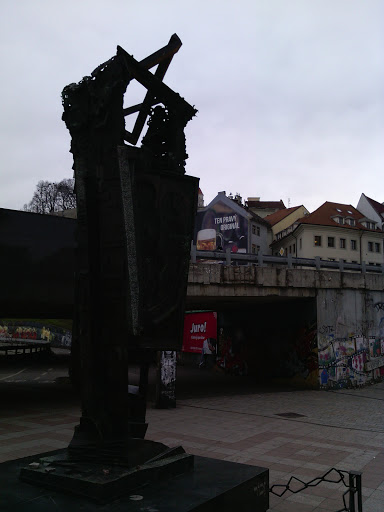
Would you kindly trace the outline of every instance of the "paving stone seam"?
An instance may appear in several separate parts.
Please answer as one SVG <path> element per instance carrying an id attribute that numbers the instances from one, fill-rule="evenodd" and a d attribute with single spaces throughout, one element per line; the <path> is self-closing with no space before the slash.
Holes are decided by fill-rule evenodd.
<path id="1" fill-rule="evenodd" d="M 369 429 L 365 429 L 353 427 L 349 427 L 344 425 L 332 425 L 328 423 L 324 423 L 304 420 L 300 419 L 287 418 L 281 417 L 276 417 L 272 415 L 259 414 L 250 412 L 236 411 L 228 409 L 219 409 L 210 407 L 206 407 L 199 405 L 188 404 L 183 401 L 180 401 L 179 404 L 185 407 L 209 410 L 213 412 L 221 412 L 233 414 L 237 414 L 249 416 L 253 416 L 271 419 L 273 420 L 300 423 L 305 425 L 309 425 L 340 429 L 352 431 L 363 432 L 373 432 L 381 434 L 384 434 L 384 430 Z"/>

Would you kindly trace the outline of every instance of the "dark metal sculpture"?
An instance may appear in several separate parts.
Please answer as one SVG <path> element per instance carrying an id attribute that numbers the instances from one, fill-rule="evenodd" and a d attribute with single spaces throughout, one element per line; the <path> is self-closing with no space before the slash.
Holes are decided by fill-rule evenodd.
<path id="1" fill-rule="evenodd" d="M 197 111 L 162 82 L 169 64 L 182 43 L 175 34 L 165 47 L 139 62 L 118 46 L 116 55 L 78 83 L 67 86 L 63 91 L 64 120 L 72 138 L 71 149 L 73 155 L 78 209 L 76 291 L 73 342 L 75 359 L 80 363 L 74 367 L 81 388 L 82 416 L 69 448 L 69 455 L 82 461 L 93 460 L 98 463 L 115 462 L 131 467 L 143 464 L 154 457 L 161 457 L 167 446 L 144 440 L 146 428 L 145 417 L 148 365 L 157 350 L 177 350 L 181 345 L 190 245 L 197 202 L 198 179 L 183 175 L 186 155 L 184 128 Z M 134 78 L 148 90 L 142 104 L 128 108 L 123 107 L 124 94 L 129 83 Z M 141 376 L 138 396 L 128 394 L 128 362 L 140 362 Z M 149 114 L 148 130 L 140 149 L 123 143 L 136 144 Z M 125 115 L 138 114 L 132 133 L 125 130 Z M 158 69 L 152 74 L 148 69 L 156 65 Z"/>

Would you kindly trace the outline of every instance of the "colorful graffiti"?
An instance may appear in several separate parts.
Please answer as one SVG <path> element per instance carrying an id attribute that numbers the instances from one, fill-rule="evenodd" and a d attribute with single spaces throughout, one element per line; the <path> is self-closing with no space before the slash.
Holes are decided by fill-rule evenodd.
<path id="1" fill-rule="evenodd" d="M 348 315 L 344 307 L 335 306 L 334 324 L 319 326 L 318 331 L 319 365 L 319 381 L 321 387 L 326 388 L 358 387 L 384 379 L 384 302 L 375 302 L 368 296 L 364 295 L 360 305 L 361 313 L 354 315 Z M 341 294 L 342 300 L 345 300 L 345 296 Z"/>
<path id="2" fill-rule="evenodd" d="M 380 378 L 384 377 L 384 367 L 376 368 L 373 370 L 368 369 L 367 363 L 378 357 L 382 354 L 382 346 L 381 339 L 374 337 L 369 338 L 358 336 L 352 336 L 348 338 L 334 338 L 333 334 L 318 335 L 319 355 L 319 379 L 321 387 L 326 388 L 358 387 Z"/>
<path id="3" fill-rule="evenodd" d="M 38 334 L 36 328 L 30 327 L 0 325 L 0 339 L 4 341 L 13 340 L 37 340 Z"/>
<path id="4" fill-rule="evenodd" d="M 44 341 L 49 342 L 51 346 L 61 348 L 70 348 L 71 345 L 72 335 L 70 330 L 50 325 L 45 325 L 39 322 L 16 320 L 10 321 L 0 321 L 0 341 L 5 342 L 23 342 Z"/>

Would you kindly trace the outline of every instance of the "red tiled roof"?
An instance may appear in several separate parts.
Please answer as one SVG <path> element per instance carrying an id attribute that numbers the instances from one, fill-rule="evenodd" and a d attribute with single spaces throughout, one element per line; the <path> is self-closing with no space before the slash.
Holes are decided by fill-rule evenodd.
<path id="1" fill-rule="evenodd" d="M 282 200 L 278 201 L 248 201 L 248 207 L 257 208 L 265 208 L 263 209 L 271 208 L 284 209 L 286 208 Z"/>
<path id="2" fill-rule="evenodd" d="M 364 215 L 351 205 L 342 204 L 338 203 L 326 202 L 309 215 L 297 220 L 297 224 L 308 224 L 330 226 L 359 230 L 370 230 L 360 223 L 365 217 Z M 353 218 L 356 223 L 354 227 L 348 224 L 339 224 L 331 217 L 340 217 L 347 218 L 345 217 Z M 369 231 L 375 231 L 374 229 Z"/>
<path id="3" fill-rule="evenodd" d="M 294 206 L 296 207 L 292 207 L 279 210 L 265 217 L 264 219 L 269 222 L 272 226 L 276 224 L 293 212 L 299 208 L 301 207 L 299 206 Z"/>
<path id="4" fill-rule="evenodd" d="M 368 201 L 375 210 L 379 215 L 383 213 L 384 213 L 384 205 L 366 196 L 365 196 Z"/>

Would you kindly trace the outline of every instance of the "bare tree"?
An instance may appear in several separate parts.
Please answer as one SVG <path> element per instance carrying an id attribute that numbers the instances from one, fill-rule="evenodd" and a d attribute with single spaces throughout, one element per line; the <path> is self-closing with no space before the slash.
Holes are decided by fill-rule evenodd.
<path id="1" fill-rule="evenodd" d="M 30 202 L 24 205 L 24 210 L 26 211 L 44 214 L 48 214 L 76 207 L 76 196 L 74 190 L 74 179 L 64 179 L 58 183 L 54 183 L 46 181 L 39 181 L 36 187 L 36 189 Z"/>
<path id="2" fill-rule="evenodd" d="M 57 184 L 58 196 L 58 202 L 60 206 L 60 210 L 64 210 L 76 208 L 77 204 L 76 203 L 76 196 L 74 190 L 74 179 L 64 179 Z"/>

